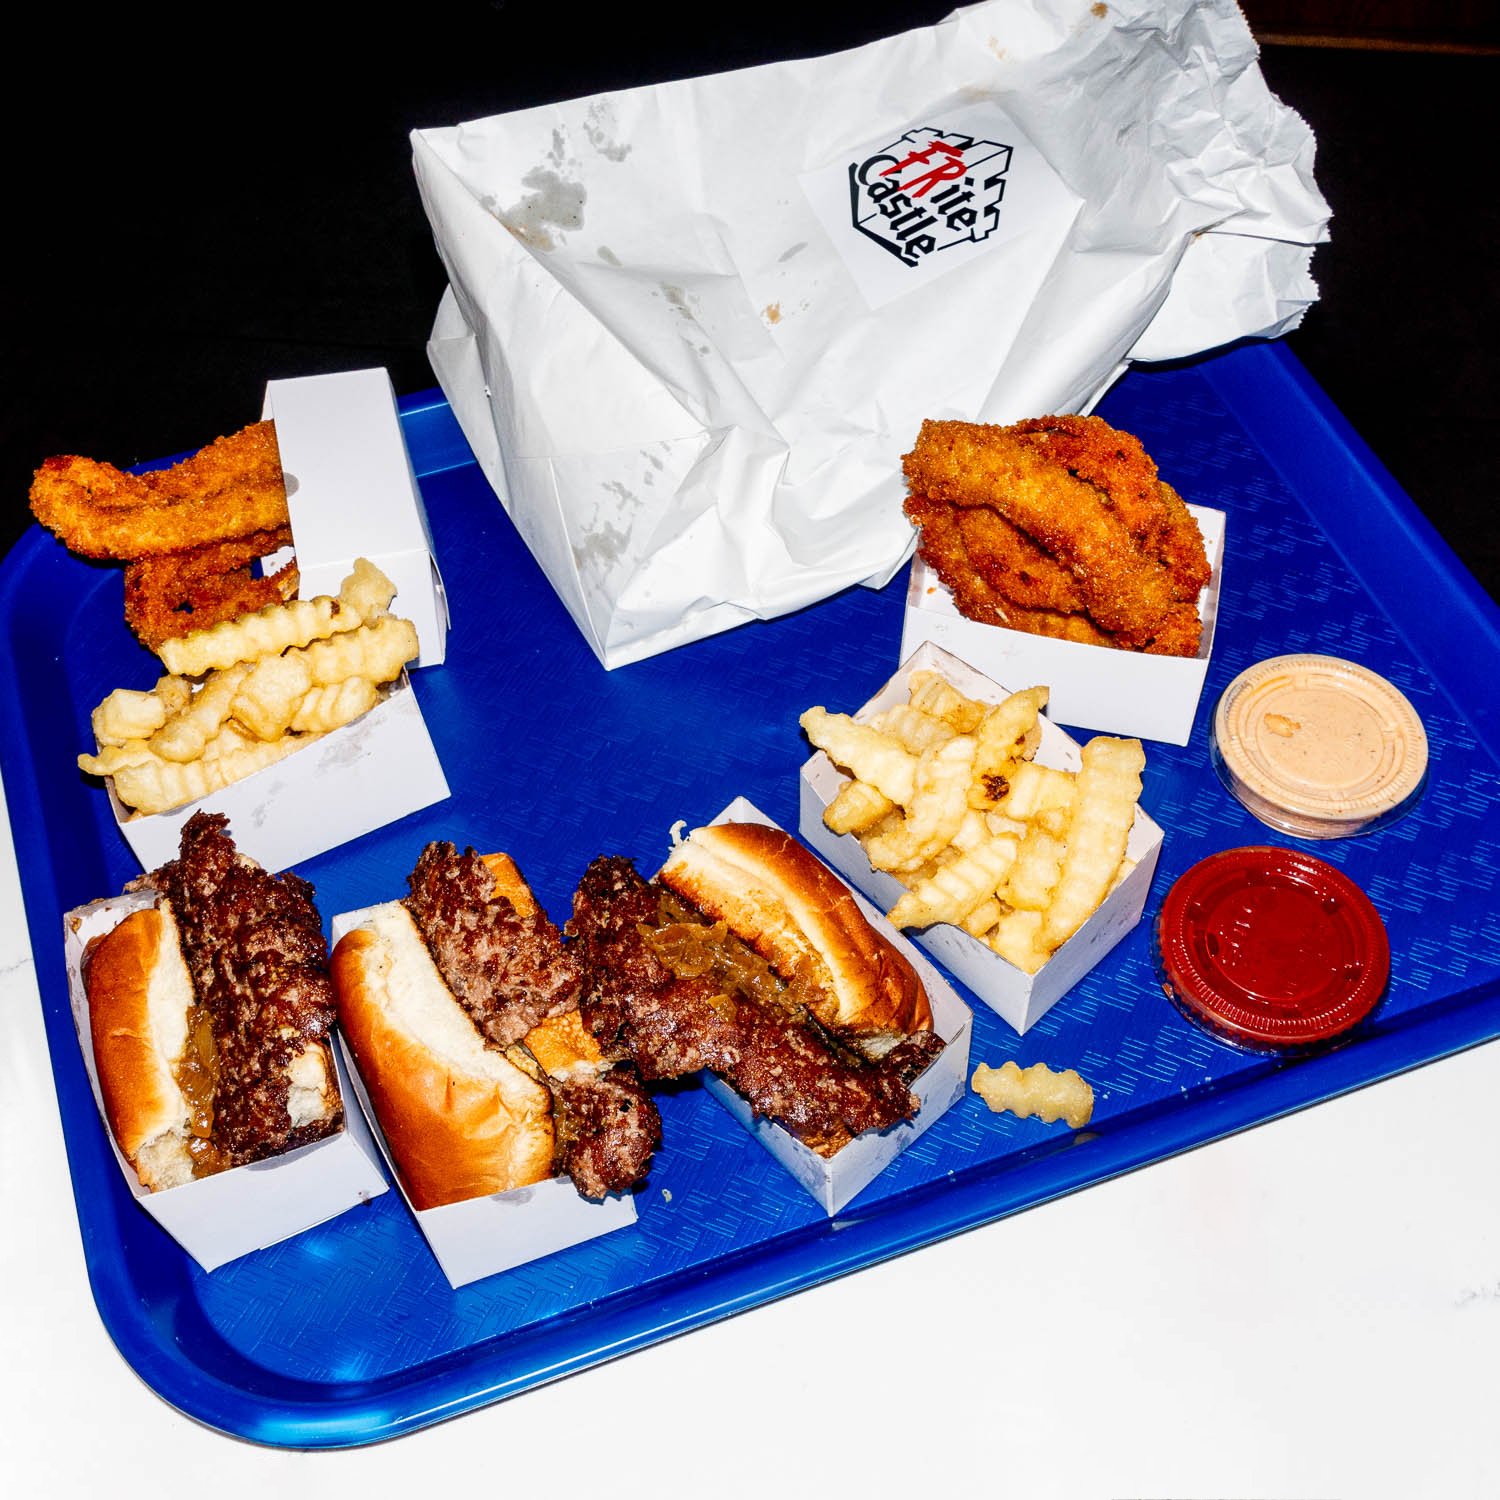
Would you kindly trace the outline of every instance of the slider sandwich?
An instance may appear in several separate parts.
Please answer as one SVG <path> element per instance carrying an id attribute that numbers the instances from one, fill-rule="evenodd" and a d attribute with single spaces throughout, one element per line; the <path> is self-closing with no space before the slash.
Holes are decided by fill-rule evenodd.
<path id="1" fill-rule="evenodd" d="M 604 1047 L 624 1049 L 649 1081 L 709 1069 L 734 1088 L 759 1116 L 770 1118 L 819 1155 L 830 1158 L 863 1132 L 884 1130 L 915 1115 L 921 1104 L 912 1086 L 943 1049 L 921 981 L 905 957 L 867 922 L 846 886 L 785 831 L 755 823 L 727 823 L 698 829 L 679 843 L 654 881 L 645 881 L 628 859 L 602 856 L 591 864 L 575 896 L 570 931 L 584 975 L 583 1019 Z"/>
<path id="2" fill-rule="evenodd" d="M 292 1150 L 338 1131 L 344 1120 L 328 1038 L 335 1011 L 326 947 L 311 885 L 290 872 L 276 877 L 236 850 L 224 817 L 199 812 L 182 827 L 179 857 L 139 880 L 135 888 L 155 891 L 155 906 L 134 911 L 86 948 L 82 965 L 96 1069 L 106 1114 L 114 1137 L 144 1186 L 155 1192 Z"/>
<path id="3" fill-rule="evenodd" d="M 601 1049 L 579 1015 L 580 975 L 575 958 L 507 856 L 459 853 L 452 843 L 431 843 L 420 855 L 405 898 L 373 908 L 339 942 L 332 957 L 339 1019 L 408 1196 L 419 1211 L 566 1176 L 590 1199 L 628 1188 L 644 1176 L 661 1135 L 659 1117 L 634 1067 L 620 1054 Z"/>

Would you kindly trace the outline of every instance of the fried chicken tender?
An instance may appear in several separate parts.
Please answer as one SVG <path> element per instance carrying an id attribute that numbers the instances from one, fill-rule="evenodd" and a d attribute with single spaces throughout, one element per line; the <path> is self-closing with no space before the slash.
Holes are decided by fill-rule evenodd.
<path id="1" fill-rule="evenodd" d="M 1151 549 L 1167 527 L 1168 514 L 1155 463 L 1135 436 L 1109 426 L 1099 418 L 1062 414 L 1029 419 L 1006 429 L 1039 456 L 1105 493 L 1131 534 L 1141 546 Z"/>
<path id="2" fill-rule="evenodd" d="M 296 596 L 299 578 L 295 561 L 265 576 L 253 576 L 253 563 L 292 543 L 290 526 L 284 526 L 176 552 L 136 559 L 125 567 L 125 621 L 143 645 L 156 652 L 162 643 Z"/>
<path id="3" fill-rule="evenodd" d="M 286 497 L 274 425 L 266 420 L 217 440 L 172 468 L 136 476 L 105 463 L 73 455 L 47 458 L 36 472 L 30 492 L 31 509 L 39 521 L 75 552 L 87 557 L 131 560 L 179 551 L 289 524 Z"/>
<path id="4" fill-rule="evenodd" d="M 1032 567 L 1031 554 L 1043 558 L 1050 569 L 1061 572 L 1059 565 L 996 513 L 978 507 L 966 509 L 914 495 L 906 502 L 906 512 L 922 529 L 921 556 L 934 568 L 953 594 L 956 606 L 967 618 L 1032 634 L 1096 645 L 1115 645 L 1115 640 L 1088 617 L 1070 575 L 1065 575 L 1072 598 L 1071 607 L 1059 608 L 1027 601 L 1049 597 L 1067 604 L 1069 599 L 1060 592 L 1050 595 L 1038 575 L 1023 576 Z M 1004 534 L 1017 539 L 1027 552 L 1011 551 Z M 995 552 L 984 551 L 986 540 L 1000 542 Z M 975 542 L 972 551 L 965 538 L 972 535 Z M 982 529 L 986 523 L 994 523 L 988 532 Z"/>
<path id="5" fill-rule="evenodd" d="M 1016 607 L 1068 614 L 1081 612 L 1086 607 L 1077 581 L 1068 569 L 997 511 L 987 506 L 955 507 L 955 522 L 971 562 L 992 590 Z"/>
<path id="6" fill-rule="evenodd" d="M 983 623 L 1006 626 L 1005 599 L 991 587 L 972 562 L 959 527 L 957 509 L 942 500 L 936 500 L 914 491 L 905 502 L 905 512 L 921 531 L 919 554 L 937 573 L 953 594 L 955 605 L 965 617 Z"/>
<path id="7" fill-rule="evenodd" d="M 1160 654 L 1196 655 L 1202 635 L 1195 601 L 1211 575 L 1197 524 L 1177 493 L 1164 483 L 1138 439 L 1095 418 L 1063 415 L 1039 418 L 1005 427 L 949 421 L 927 421 L 903 464 L 910 491 L 905 511 L 923 533 L 919 553 L 948 586 L 961 613 L 974 620 L 1056 638 Z"/>

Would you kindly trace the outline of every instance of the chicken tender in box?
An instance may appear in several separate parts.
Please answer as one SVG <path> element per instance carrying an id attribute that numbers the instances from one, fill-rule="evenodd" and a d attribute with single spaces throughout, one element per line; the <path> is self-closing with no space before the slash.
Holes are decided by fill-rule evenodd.
<path id="1" fill-rule="evenodd" d="M 265 408 L 283 476 L 292 547 L 264 560 L 265 573 L 297 583 L 298 598 L 280 597 L 233 617 L 208 616 L 212 623 L 150 641 L 166 675 L 120 686 L 93 710 L 95 753 L 79 757 L 82 770 L 105 779 L 120 832 L 147 869 L 171 857 L 182 825 L 198 809 L 229 815 L 247 851 L 271 869 L 282 869 L 444 798 L 450 793 L 405 669 L 443 661 L 448 612 L 420 496 L 405 447 L 388 376 L 380 369 L 269 383 Z"/>
<path id="2" fill-rule="evenodd" d="M 1099 736 L 1082 747 L 1043 715 L 1047 686 L 1031 685 L 1013 693 L 929 641 L 918 647 L 876 696 L 851 716 L 815 705 L 801 719 L 816 752 L 801 768 L 800 832 L 810 844 L 1012 1026 L 1024 1033 L 1140 921 L 1161 846 L 1163 831 L 1138 804 L 1144 753 L 1139 741 Z"/>
<path id="3" fill-rule="evenodd" d="M 903 509 L 920 534 L 908 589 L 901 653 L 906 658 L 925 639 L 944 646 L 1001 682 L 1048 684 L 1052 717 L 1070 725 L 1181 744 L 1188 742 L 1211 655 L 1221 577 L 1225 524 L 1224 513 L 1187 504 L 1164 479 L 1138 439 L 1095 418 L 1062 414 L 1002 425 L 928 419 L 903 464 L 909 492 Z"/>

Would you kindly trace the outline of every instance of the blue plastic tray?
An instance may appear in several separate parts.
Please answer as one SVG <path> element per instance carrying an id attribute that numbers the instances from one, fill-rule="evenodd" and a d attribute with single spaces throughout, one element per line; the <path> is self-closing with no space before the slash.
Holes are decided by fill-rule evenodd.
<path id="1" fill-rule="evenodd" d="M 137 870 L 99 791 L 73 769 L 93 704 L 114 685 L 152 681 L 154 665 L 121 624 L 121 572 L 77 561 L 40 530 L 29 532 L 0 568 L 0 698 L 9 727 L 0 748 L 86 1257 L 101 1316 L 124 1356 L 162 1397 L 202 1422 L 269 1445 L 356 1445 L 410 1431 L 1500 1034 L 1500 916 L 1495 912 L 1499 613 L 1282 346 L 1249 346 L 1188 367 L 1129 374 L 1101 408 L 1110 421 L 1137 433 L 1186 497 L 1228 511 L 1229 538 L 1216 653 L 1190 745 L 1149 747 L 1143 802 L 1168 833 L 1145 922 L 1022 1040 L 977 1003 L 973 1059 L 1076 1066 L 1096 1088 L 1096 1116 L 1087 1134 L 991 1114 L 970 1094 L 833 1222 L 695 1085 L 663 1094 L 665 1141 L 631 1229 L 453 1292 L 394 1192 L 282 1245 L 204 1275 L 129 1198 L 104 1139 L 69 1018 L 60 937 L 63 911 L 121 887 Z M 304 865 L 325 915 L 396 895 L 423 842 L 436 836 L 512 852 L 557 918 L 592 855 L 620 851 L 654 866 L 676 819 L 704 820 L 741 792 L 790 828 L 796 826 L 799 712 L 813 702 L 852 710 L 886 678 L 897 660 L 905 577 L 608 674 L 597 666 L 485 483 L 442 399 L 426 394 L 403 402 L 403 421 L 434 529 L 455 623 L 447 665 L 417 675 L 416 688 L 455 793 L 453 799 Z M 1275 653 L 1325 650 L 1390 675 L 1422 713 L 1432 742 L 1431 780 L 1414 813 L 1372 837 L 1315 846 L 1369 892 L 1389 927 L 1394 959 L 1390 996 L 1372 1024 L 1341 1050 L 1295 1063 L 1253 1058 L 1218 1045 L 1180 1018 L 1153 980 L 1147 932 L 1164 890 L 1183 870 L 1214 849 L 1278 839 L 1232 802 L 1210 770 L 1205 730 L 1216 694 L 1246 665 Z"/>

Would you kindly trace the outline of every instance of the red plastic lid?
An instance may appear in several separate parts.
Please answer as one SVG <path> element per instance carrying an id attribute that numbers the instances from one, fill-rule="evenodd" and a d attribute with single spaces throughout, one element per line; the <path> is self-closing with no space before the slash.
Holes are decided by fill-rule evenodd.
<path id="1" fill-rule="evenodd" d="M 1342 1035 L 1371 1012 L 1385 993 L 1390 969 L 1389 942 L 1382 919 L 1365 893 L 1339 870 L 1301 851 L 1254 845 L 1213 855 L 1188 870 L 1168 891 L 1156 928 L 1156 953 L 1166 993 L 1188 1017 L 1224 1039 L 1264 1051 L 1313 1047 Z"/>

